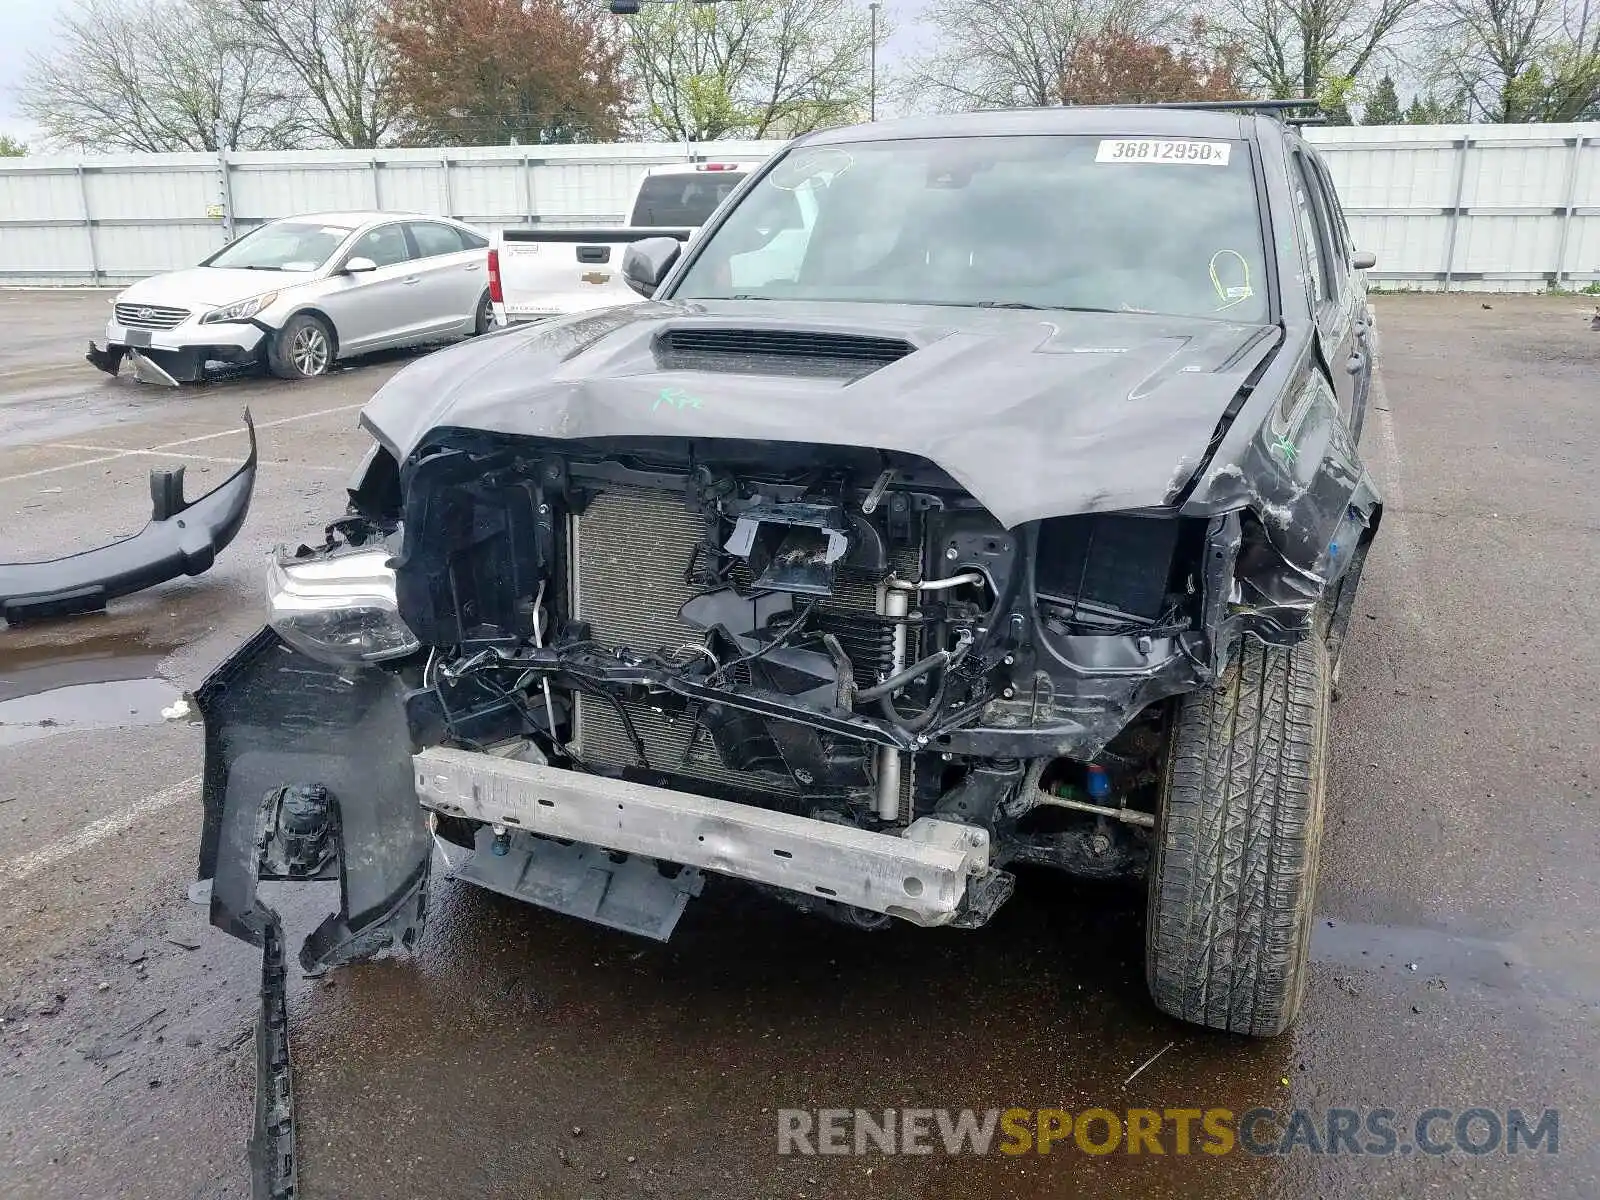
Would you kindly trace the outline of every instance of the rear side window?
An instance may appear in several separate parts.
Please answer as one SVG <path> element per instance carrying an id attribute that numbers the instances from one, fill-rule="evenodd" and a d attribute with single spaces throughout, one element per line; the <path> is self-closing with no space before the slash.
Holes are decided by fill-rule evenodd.
<path id="1" fill-rule="evenodd" d="M 459 253 L 464 249 L 462 238 L 454 227 L 435 222 L 412 222 L 409 227 L 416 244 L 419 257 L 426 258 L 441 255 Z"/>
<path id="2" fill-rule="evenodd" d="M 1296 153 L 1292 178 L 1295 195 L 1295 206 L 1312 299 L 1315 304 L 1331 297 L 1327 240 L 1321 228 L 1314 189 L 1315 185 L 1308 172 L 1306 160 Z"/>
<path id="3" fill-rule="evenodd" d="M 704 224 L 722 201 L 735 190 L 745 177 L 743 172 L 680 172 L 646 176 L 640 189 L 629 223 L 635 226 L 678 227 L 697 227 Z"/>
<path id="4" fill-rule="evenodd" d="M 1342 263 L 1348 263 L 1351 255 L 1351 243 L 1347 221 L 1325 160 L 1317 159 L 1315 163 L 1325 205 L 1330 217 L 1331 231 L 1337 244 L 1337 253 Z"/>

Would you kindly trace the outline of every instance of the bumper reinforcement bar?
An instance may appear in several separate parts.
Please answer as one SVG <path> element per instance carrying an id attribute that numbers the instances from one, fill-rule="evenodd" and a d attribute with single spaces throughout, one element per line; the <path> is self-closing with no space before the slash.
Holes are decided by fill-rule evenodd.
<path id="1" fill-rule="evenodd" d="M 707 870 L 897 917 L 921 926 L 976 923 L 964 918 L 975 908 L 981 921 L 994 906 L 987 900 L 999 873 L 989 870 L 989 835 L 982 828 L 929 817 L 920 818 L 897 836 L 633 782 L 454 749 L 432 747 L 413 757 L 417 793 L 423 805 L 440 813 Z"/>

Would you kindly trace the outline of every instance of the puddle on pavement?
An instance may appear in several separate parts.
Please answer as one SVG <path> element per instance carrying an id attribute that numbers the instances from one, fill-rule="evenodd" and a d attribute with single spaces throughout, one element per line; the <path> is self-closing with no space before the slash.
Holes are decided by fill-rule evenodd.
<path id="1" fill-rule="evenodd" d="M 64 732 L 162 723 L 162 711 L 180 699 L 181 690 L 158 675 L 159 663 L 173 648 L 120 638 L 101 638 L 82 641 L 67 648 L 36 646 L 8 651 L 0 644 L 0 746 L 13 745 Z"/>

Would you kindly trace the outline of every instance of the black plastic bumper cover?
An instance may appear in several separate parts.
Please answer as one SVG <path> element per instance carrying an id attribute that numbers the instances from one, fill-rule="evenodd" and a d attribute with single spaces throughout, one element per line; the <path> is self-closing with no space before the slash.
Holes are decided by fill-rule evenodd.
<path id="1" fill-rule="evenodd" d="M 126 346 L 109 343 L 103 348 L 90 340 L 85 358 L 87 362 L 102 371 L 114 376 L 119 373 L 121 363 L 127 352 Z"/>
<path id="2" fill-rule="evenodd" d="M 148 347 L 133 347 L 111 342 L 103 348 L 91 340 L 85 355 L 86 361 L 100 370 L 114 376 L 118 375 L 123 361 L 128 356 L 139 356 L 158 367 L 172 384 L 202 382 L 206 377 L 206 363 L 214 361 L 236 364 L 246 364 L 257 360 L 259 352 L 255 350 L 243 350 L 233 345 L 192 346 L 176 350 Z M 155 378 L 145 382 L 166 381 Z"/>
<path id="3" fill-rule="evenodd" d="M 255 1199 L 290 1200 L 297 1195 L 296 1135 L 285 992 L 285 937 L 280 918 L 257 894 L 260 880 L 328 879 L 336 868 L 341 887 L 341 905 L 308 936 L 300 951 L 301 966 L 310 974 L 416 944 L 425 918 L 432 845 L 414 789 L 402 678 L 372 667 L 340 669 L 316 662 L 289 647 L 269 629 L 260 630 L 212 673 L 194 695 L 205 725 L 204 814 L 198 877 L 211 880 L 210 921 L 216 928 L 263 948 L 261 1006 L 256 1033 L 257 1076 L 255 1125 L 249 1148 Z M 295 794 L 300 828 L 327 828 L 336 864 L 323 854 L 284 856 L 285 796 Z"/>
<path id="4" fill-rule="evenodd" d="M 151 471 L 152 517 L 138 534 L 96 549 L 58 559 L 24 563 L 0 564 L 0 616 L 13 625 L 26 620 L 99 611 L 110 601 L 180 576 L 202 574 L 214 564 L 217 554 L 233 540 L 247 516 L 256 476 L 257 448 L 253 423 L 247 409 L 244 416 L 251 446 L 245 463 L 220 486 L 191 503 L 183 499 L 184 467 Z"/>
<path id="5" fill-rule="evenodd" d="M 198 877 L 212 880 L 210 923 L 234 936 L 259 946 L 276 917 L 255 895 L 259 878 L 324 878 L 262 872 L 272 808 L 284 788 L 320 789 L 330 810 L 341 886 L 341 912 L 331 915 L 307 938 L 299 956 L 303 967 L 310 973 L 412 944 L 420 932 L 432 844 L 414 786 L 402 679 L 392 672 L 369 667 L 339 668 L 316 662 L 283 643 L 270 629 L 262 629 L 213 672 L 194 695 L 205 726 L 204 815 Z"/>

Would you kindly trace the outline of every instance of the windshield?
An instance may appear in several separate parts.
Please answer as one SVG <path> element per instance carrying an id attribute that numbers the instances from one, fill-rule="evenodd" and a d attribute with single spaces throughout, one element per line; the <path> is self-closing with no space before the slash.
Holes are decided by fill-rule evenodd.
<path id="1" fill-rule="evenodd" d="M 734 171 L 697 172 L 664 173 L 646 176 L 642 182 L 629 223 L 634 226 L 659 227 L 697 227 L 705 224 L 717 207 L 746 178 L 745 173 Z"/>
<path id="2" fill-rule="evenodd" d="M 204 266 L 220 268 L 307 272 L 317 270 L 332 256 L 353 231 L 353 227 L 294 221 L 279 221 L 261 227 L 231 243 L 207 261 Z"/>
<path id="3" fill-rule="evenodd" d="M 1033 135 L 911 140 L 797 148 L 766 173 L 708 239 L 673 292 L 674 298 L 751 298 L 1143 311 L 1259 322 L 1267 318 L 1263 244 L 1250 162 L 1245 143 L 1210 139 Z"/>

